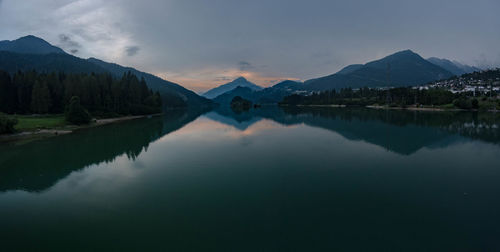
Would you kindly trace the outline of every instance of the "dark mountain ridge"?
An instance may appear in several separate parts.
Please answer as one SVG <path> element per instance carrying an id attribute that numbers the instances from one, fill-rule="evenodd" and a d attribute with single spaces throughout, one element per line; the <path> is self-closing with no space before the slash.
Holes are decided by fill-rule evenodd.
<path id="1" fill-rule="evenodd" d="M 185 88 L 180 85 L 160 78 L 154 75 L 144 72 L 135 69 L 130 67 L 124 67 L 114 63 L 110 63 L 94 58 L 89 58 L 87 61 L 92 63 L 113 74 L 113 75 L 120 76 L 129 71 L 140 78 L 144 78 L 149 88 L 153 89 L 154 91 L 158 91 L 167 99 L 172 96 L 176 96 L 180 98 L 187 103 L 188 106 L 207 106 L 212 104 L 212 102 L 205 98 L 198 95 L 194 92 Z"/>
<path id="2" fill-rule="evenodd" d="M 130 67 L 124 67 L 117 64 L 105 62 L 94 58 L 84 59 L 65 53 L 62 49 L 51 45 L 44 40 L 31 35 L 12 41 L 0 41 L 0 69 L 4 70 L 12 74 L 18 71 L 28 71 L 35 70 L 39 72 L 93 73 L 99 73 L 108 72 L 118 78 L 122 77 L 124 73 L 129 71 L 138 77 L 146 80 L 148 87 L 155 91 L 160 92 L 165 104 L 169 104 L 169 101 L 176 101 L 175 104 L 183 104 L 182 106 L 196 107 L 203 106 L 211 106 L 213 102 L 175 83 L 164 80 L 151 74 L 140 71 Z"/>
<path id="3" fill-rule="evenodd" d="M 254 103 L 259 104 L 276 104 L 284 99 L 283 98 L 302 88 L 302 83 L 294 81 L 289 80 L 285 80 L 271 87 L 265 88 L 261 90 L 253 90 L 248 87 L 238 87 L 230 91 L 223 93 L 212 100 L 217 103 L 224 106 L 229 105 L 231 101 L 234 97 L 239 96 Z"/>
<path id="4" fill-rule="evenodd" d="M 306 81 L 305 86 L 305 90 L 319 91 L 333 89 L 337 89 L 349 87 L 353 88 L 370 87 L 386 87 L 390 86 L 394 87 L 424 84 L 428 82 L 453 76 L 453 73 L 429 62 L 410 50 L 401 51 L 378 60 L 373 61 L 362 65 L 351 65 L 332 75 Z"/>
<path id="5" fill-rule="evenodd" d="M 355 64 L 347 66 L 338 72 L 332 75 L 315 79 L 309 80 L 304 83 L 296 82 L 288 80 L 277 84 L 271 87 L 260 90 L 242 89 L 231 89 L 213 99 L 219 104 L 227 104 L 231 97 L 240 96 L 255 103 L 279 103 L 285 96 L 299 92 L 303 93 L 345 88 L 349 87 L 354 88 L 368 87 L 372 88 L 381 87 L 399 87 L 419 85 L 425 84 L 432 81 L 448 78 L 454 76 L 454 73 L 430 62 L 410 50 L 401 51 L 378 60 L 372 61 L 365 64 Z"/>
<path id="6" fill-rule="evenodd" d="M 40 38 L 36 37 L 32 35 L 27 35 L 29 36 L 22 37 L 16 40 L 11 41 L 5 40 L 0 42 L 0 51 L 8 51 L 16 53 L 29 54 L 48 54 L 52 53 L 63 54 L 67 54 L 60 48 L 52 45 L 46 41 Z"/>

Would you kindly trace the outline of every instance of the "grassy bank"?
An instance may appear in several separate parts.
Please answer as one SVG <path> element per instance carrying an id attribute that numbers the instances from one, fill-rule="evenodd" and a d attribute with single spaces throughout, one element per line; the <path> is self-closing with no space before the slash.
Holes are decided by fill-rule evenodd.
<path id="1" fill-rule="evenodd" d="M 63 128 L 68 125 L 65 120 L 64 115 L 54 115 L 34 116 L 30 116 L 26 115 L 14 116 L 19 121 L 14 127 L 16 131 L 20 132 L 29 131 L 33 131 L 41 129 L 56 129 Z"/>
<path id="2" fill-rule="evenodd" d="M 96 127 L 108 124 L 121 122 L 153 116 L 158 116 L 162 114 L 117 117 L 102 119 L 97 119 L 88 124 L 78 126 L 68 123 L 63 115 L 58 114 L 59 115 L 21 115 L 11 116 L 17 119 L 18 123 L 14 126 L 15 132 L 11 134 L 0 134 L 0 142 L 13 142 L 17 144 L 22 144 L 33 141 L 50 137 L 72 133 L 73 131 L 88 128 Z"/>

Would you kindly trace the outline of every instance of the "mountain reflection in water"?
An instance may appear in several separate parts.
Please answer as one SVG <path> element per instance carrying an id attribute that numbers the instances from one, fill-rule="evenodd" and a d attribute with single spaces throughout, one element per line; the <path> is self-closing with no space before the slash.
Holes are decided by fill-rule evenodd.
<path id="1" fill-rule="evenodd" d="M 266 107 L 266 108 L 237 113 L 228 108 L 219 108 L 205 115 L 215 121 L 230 125 L 240 130 L 244 130 L 259 121 L 265 119 L 272 120 L 283 125 L 290 125 L 305 124 L 309 126 L 326 129 L 337 133 L 350 140 L 359 140 L 374 144 L 396 153 L 405 155 L 409 155 L 425 147 L 429 148 L 445 146 L 451 142 L 459 140 L 458 136 L 496 144 L 500 144 L 500 113 L 458 112 L 440 112 L 397 110 L 380 110 L 360 108 L 284 107 Z"/>
<path id="2" fill-rule="evenodd" d="M 500 115 L 496 113 L 456 112 L 430 112 L 387 110 L 377 110 L 358 108 L 295 108 L 265 107 L 244 112 L 235 112 L 228 108 L 220 107 L 212 111 L 208 112 L 204 116 L 214 121 L 231 126 L 246 135 L 253 133 L 249 129 L 263 120 L 270 120 L 284 126 L 305 125 L 328 130 L 336 133 L 349 140 L 356 141 L 364 141 L 384 148 L 389 151 L 403 155 L 410 155 L 423 148 L 440 148 L 465 139 L 474 139 L 498 145 L 500 141 Z M 167 112 L 165 116 L 139 120 L 83 130 L 76 133 L 18 146 L 0 145 L 0 191 L 18 190 L 33 191 L 41 191 L 48 188 L 72 172 L 94 164 L 113 161 L 117 156 L 125 155 L 132 160 L 148 149 L 149 144 L 166 135 L 183 127 L 200 116 L 203 111 L 191 111 L 173 110 Z M 204 127 L 200 126 L 196 130 L 202 131 Z"/>
<path id="3" fill-rule="evenodd" d="M 0 145 L 0 235 L 3 239 L 2 249 L 6 251 L 65 251 L 78 249 L 84 251 L 106 250 L 113 251 L 238 251 L 242 248 L 251 251 L 297 250 L 302 251 L 388 250 L 405 251 L 499 251 L 500 203 L 497 199 L 500 188 L 498 114 L 490 113 L 390 111 L 355 108 L 290 108 L 266 107 L 239 113 L 221 107 L 207 113 L 186 111 L 167 111 L 165 116 L 138 120 L 84 130 L 71 134 L 21 145 Z"/>
<path id="4" fill-rule="evenodd" d="M 171 110 L 164 116 L 147 119 L 141 119 L 94 128 L 84 129 L 72 134 L 64 135 L 18 146 L 6 145 L 0 145 L 0 191 L 15 190 L 40 191 L 49 187 L 72 172 L 94 164 L 105 162 L 111 162 L 118 156 L 124 155 L 133 160 L 143 152 L 147 150 L 150 143 L 169 133 L 181 128 L 198 117 L 202 112 Z"/>

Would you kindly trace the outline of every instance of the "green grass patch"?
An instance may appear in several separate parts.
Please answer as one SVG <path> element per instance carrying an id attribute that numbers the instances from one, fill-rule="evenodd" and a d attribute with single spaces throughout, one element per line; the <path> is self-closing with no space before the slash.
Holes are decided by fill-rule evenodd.
<path id="1" fill-rule="evenodd" d="M 63 127 L 67 125 L 64 115 L 50 115 L 46 116 L 16 116 L 18 123 L 14 128 L 18 131 L 31 131 L 39 129 L 52 129 L 59 128 Z"/>
<path id="2" fill-rule="evenodd" d="M 452 104 L 443 104 L 445 105 L 441 105 L 440 108 L 445 109 L 453 109 L 456 107 Z"/>

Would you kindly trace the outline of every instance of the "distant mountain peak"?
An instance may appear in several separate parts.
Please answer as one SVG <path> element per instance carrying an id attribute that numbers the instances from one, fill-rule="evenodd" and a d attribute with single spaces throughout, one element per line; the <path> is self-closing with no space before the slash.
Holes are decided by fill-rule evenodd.
<path id="1" fill-rule="evenodd" d="M 396 54 L 400 53 L 401 54 L 417 54 L 410 49 L 405 49 L 407 50 L 403 50 L 395 53 Z"/>
<path id="2" fill-rule="evenodd" d="M 387 57 L 396 56 L 420 56 L 420 55 L 409 49 L 405 49 L 407 50 L 403 50 L 399 51 L 387 56 Z"/>
<path id="3" fill-rule="evenodd" d="M 67 54 L 60 48 L 52 45 L 48 42 L 41 38 L 37 37 L 33 35 L 28 35 L 23 37 L 22 37 L 12 41 L 6 40 L 0 42 L 0 51 L 5 51 L 24 54 L 51 54 L 49 53 Z"/>
<path id="4" fill-rule="evenodd" d="M 49 43 L 47 42 L 43 39 L 39 37 L 32 35 L 26 35 L 28 36 L 24 36 L 17 39 L 18 41 L 21 40 L 37 40 L 42 41 L 46 43 Z"/>
<path id="5" fill-rule="evenodd" d="M 245 87 L 249 88 L 254 91 L 262 90 L 263 88 L 247 80 L 247 79 L 243 77 L 239 77 L 234 80 L 228 83 L 219 86 L 208 91 L 201 95 L 207 98 L 212 99 L 225 93 L 233 90 L 239 87 Z"/>
<path id="6" fill-rule="evenodd" d="M 248 81 L 245 77 L 241 76 L 234 80 L 235 81 L 239 81 L 237 82 L 242 81 Z"/>
<path id="7" fill-rule="evenodd" d="M 409 49 L 407 49 L 405 50 L 399 51 L 390 55 L 389 55 L 386 57 L 385 58 L 405 57 L 416 57 L 423 58 L 418 54 Z"/>
<path id="8" fill-rule="evenodd" d="M 411 50 L 407 49 L 392 54 L 380 59 L 369 62 L 363 65 L 350 65 L 335 74 L 319 78 L 306 81 L 305 85 L 308 90 L 318 91 L 325 90 L 338 89 L 348 87 L 354 88 L 369 87 L 386 87 L 390 86 L 394 87 L 424 84 L 430 81 L 447 78 L 453 76 L 452 72 L 442 67 L 432 63 L 426 60 L 416 53 Z"/>

